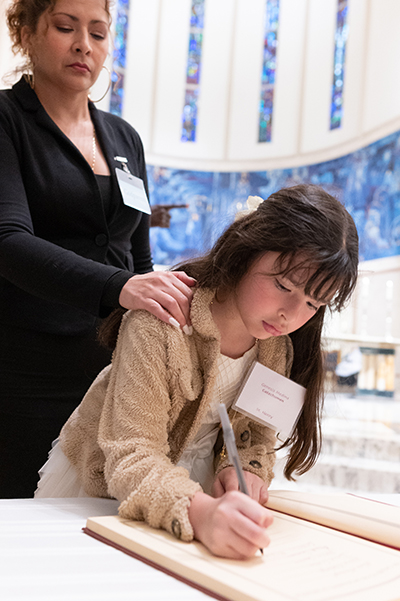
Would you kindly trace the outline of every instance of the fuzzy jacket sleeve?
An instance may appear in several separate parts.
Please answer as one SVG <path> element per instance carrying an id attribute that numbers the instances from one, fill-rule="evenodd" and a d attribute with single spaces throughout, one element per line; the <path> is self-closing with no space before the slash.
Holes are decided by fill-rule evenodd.
<path id="1" fill-rule="evenodd" d="M 175 466 L 169 459 L 168 426 L 172 400 L 168 385 L 168 326 L 145 312 L 138 311 L 127 315 L 121 328 L 117 347 L 113 360 L 113 367 L 99 425 L 98 442 L 105 456 L 105 468 L 104 472 L 109 494 L 121 501 L 119 512 L 122 517 L 146 521 L 152 527 L 165 529 L 183 540 L 188 541 L 194 537 L 187 510 L 191 499 L 197 491 L 201 491 L 200 485 L 190 480 L 186 470 Z"/>

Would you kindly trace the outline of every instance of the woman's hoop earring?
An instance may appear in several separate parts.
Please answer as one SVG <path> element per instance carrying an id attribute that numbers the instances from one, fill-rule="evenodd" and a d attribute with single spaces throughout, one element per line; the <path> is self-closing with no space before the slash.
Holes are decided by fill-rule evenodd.
<path id="1" fill-rule="evenodd" d="M 104 99 L 108 92 L 111 86 L 112 81 L 111 76 L 111 72 L 109 68 L 105 65 L 104 64 L 101 68 L 106 70 L 108 74 L 109 78 L 109 80 L 107 88 L 105 92 L 99 99 L 93 100 L 90 95 L 90 92 L 89 95 L 89 99 L 94 103 L 100 102 L 100 101 Z"/>
<path id="2" fill-rule="evenodd" d="M 34 90 L 35 84 L 35 79 L 33 70 L 32 69 L 32 73 L 25 73 L 23 76 L 25 80 L 30 86 L 32 90 Z"/>
<path id="3" fill-rule="evenodd" d="M 33 64 L 32 59 L 30 55 L 28 50 L 25 50 L 23 54 L 29 59 L 29 61 L 26 66 L 29 69 L 30 73 L 25 73 L 23 76 L 25 80 L 30 86 L 32 90 L 34 90 L 35 84 L 35 80 Z"/>

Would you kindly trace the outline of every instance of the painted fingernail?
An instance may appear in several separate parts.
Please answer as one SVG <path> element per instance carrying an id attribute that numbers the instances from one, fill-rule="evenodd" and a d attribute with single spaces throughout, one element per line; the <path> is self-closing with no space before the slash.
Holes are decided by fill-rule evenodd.
<path id="1" fill-rule="evenodd" d="M 177 320 L 172 317 L 170 317 L 169 320 L 170 325 L 171 325 L 177 328 L 180 328 L 180 325 Z"/>
<path id="2" fill-rule="evenodd" d="M 193 332 L 193 327 L 185 324 L 182 329 L 185 334 L 189 336 L 191 336 Z"/>

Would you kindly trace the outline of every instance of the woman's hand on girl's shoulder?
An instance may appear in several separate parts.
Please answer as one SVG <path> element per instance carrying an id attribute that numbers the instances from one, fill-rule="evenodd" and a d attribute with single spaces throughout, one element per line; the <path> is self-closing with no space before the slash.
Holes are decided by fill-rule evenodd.
<path id="1" fill-rule="evenodd" d="M 191 502 L 189 509 L 189 518 L 193 528 L 195 538 L 201 542 L 215 555 L 233 559 L 247 559 L 254 556 L 259 549 L 267 547 L 270 541 L 267 531 L 273 520 L 271 512 L 257 502 L 242 493 L 236 491 L 224 493 L 220 498 L 214 498 L 202 492 L 196 493 Z"/>
<path id="2" fill-rule="evenodd" d="M 141 309 L 146 310 L 163 321 L 184 329 L 185 333 L 190 333 L 190 306 L 193 295 L 193 287 L 196 281 L 185 273 L 180 271 L 172 272 L 155 271 L 144 274 L 135 275 L 127 281 L 120 293 L 119 302 L 121 306 L 129 310 Z"/>
<path id="3" fill-rule="evenodd" d="M 213 496 L 217 498 L 222 496 L 225 492 L 232 491 L 238 491 L 239 487 L 238 481 L 234 467 L 230 466 L 225 468 L 217 475 L 213 484 L 212 492 Z M 250 497 L 262 505 L 266 504 L 268 500 L 268 488 L 266 483 L 258 476 L 248 471 L 244 470 L 244 475 Z"/>

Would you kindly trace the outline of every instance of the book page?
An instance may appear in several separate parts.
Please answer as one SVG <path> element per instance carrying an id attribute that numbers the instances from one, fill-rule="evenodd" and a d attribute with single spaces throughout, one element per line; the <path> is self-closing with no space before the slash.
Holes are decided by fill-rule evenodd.
<path id="1" fill-rule="evenodd" d="M 400 601 L 400 553 L 382 546 L 282 514 L 274 512 L 274 521 L 269 530 L 271 544 L 264 552 L 247 561 L 237 561 L 218 558 L 212 555 L 199 542 L 185 543 L 177 540 L 166 532 L 153 529 L 143 523 L 124 520 L 115 516 L 89 519 L 87 525 L 89 529 L 179 575 L 232 601 Z"/>
<path id="2" fill-rule="evenodd" d="M 400 507 L 398 507 L 343 493 L 325 495 L 293 491 L 273 490 L 269 492 L 269 499 L 266 506 L 275 510 L 339 530 L 396 548 L 400 550 Z"/>

